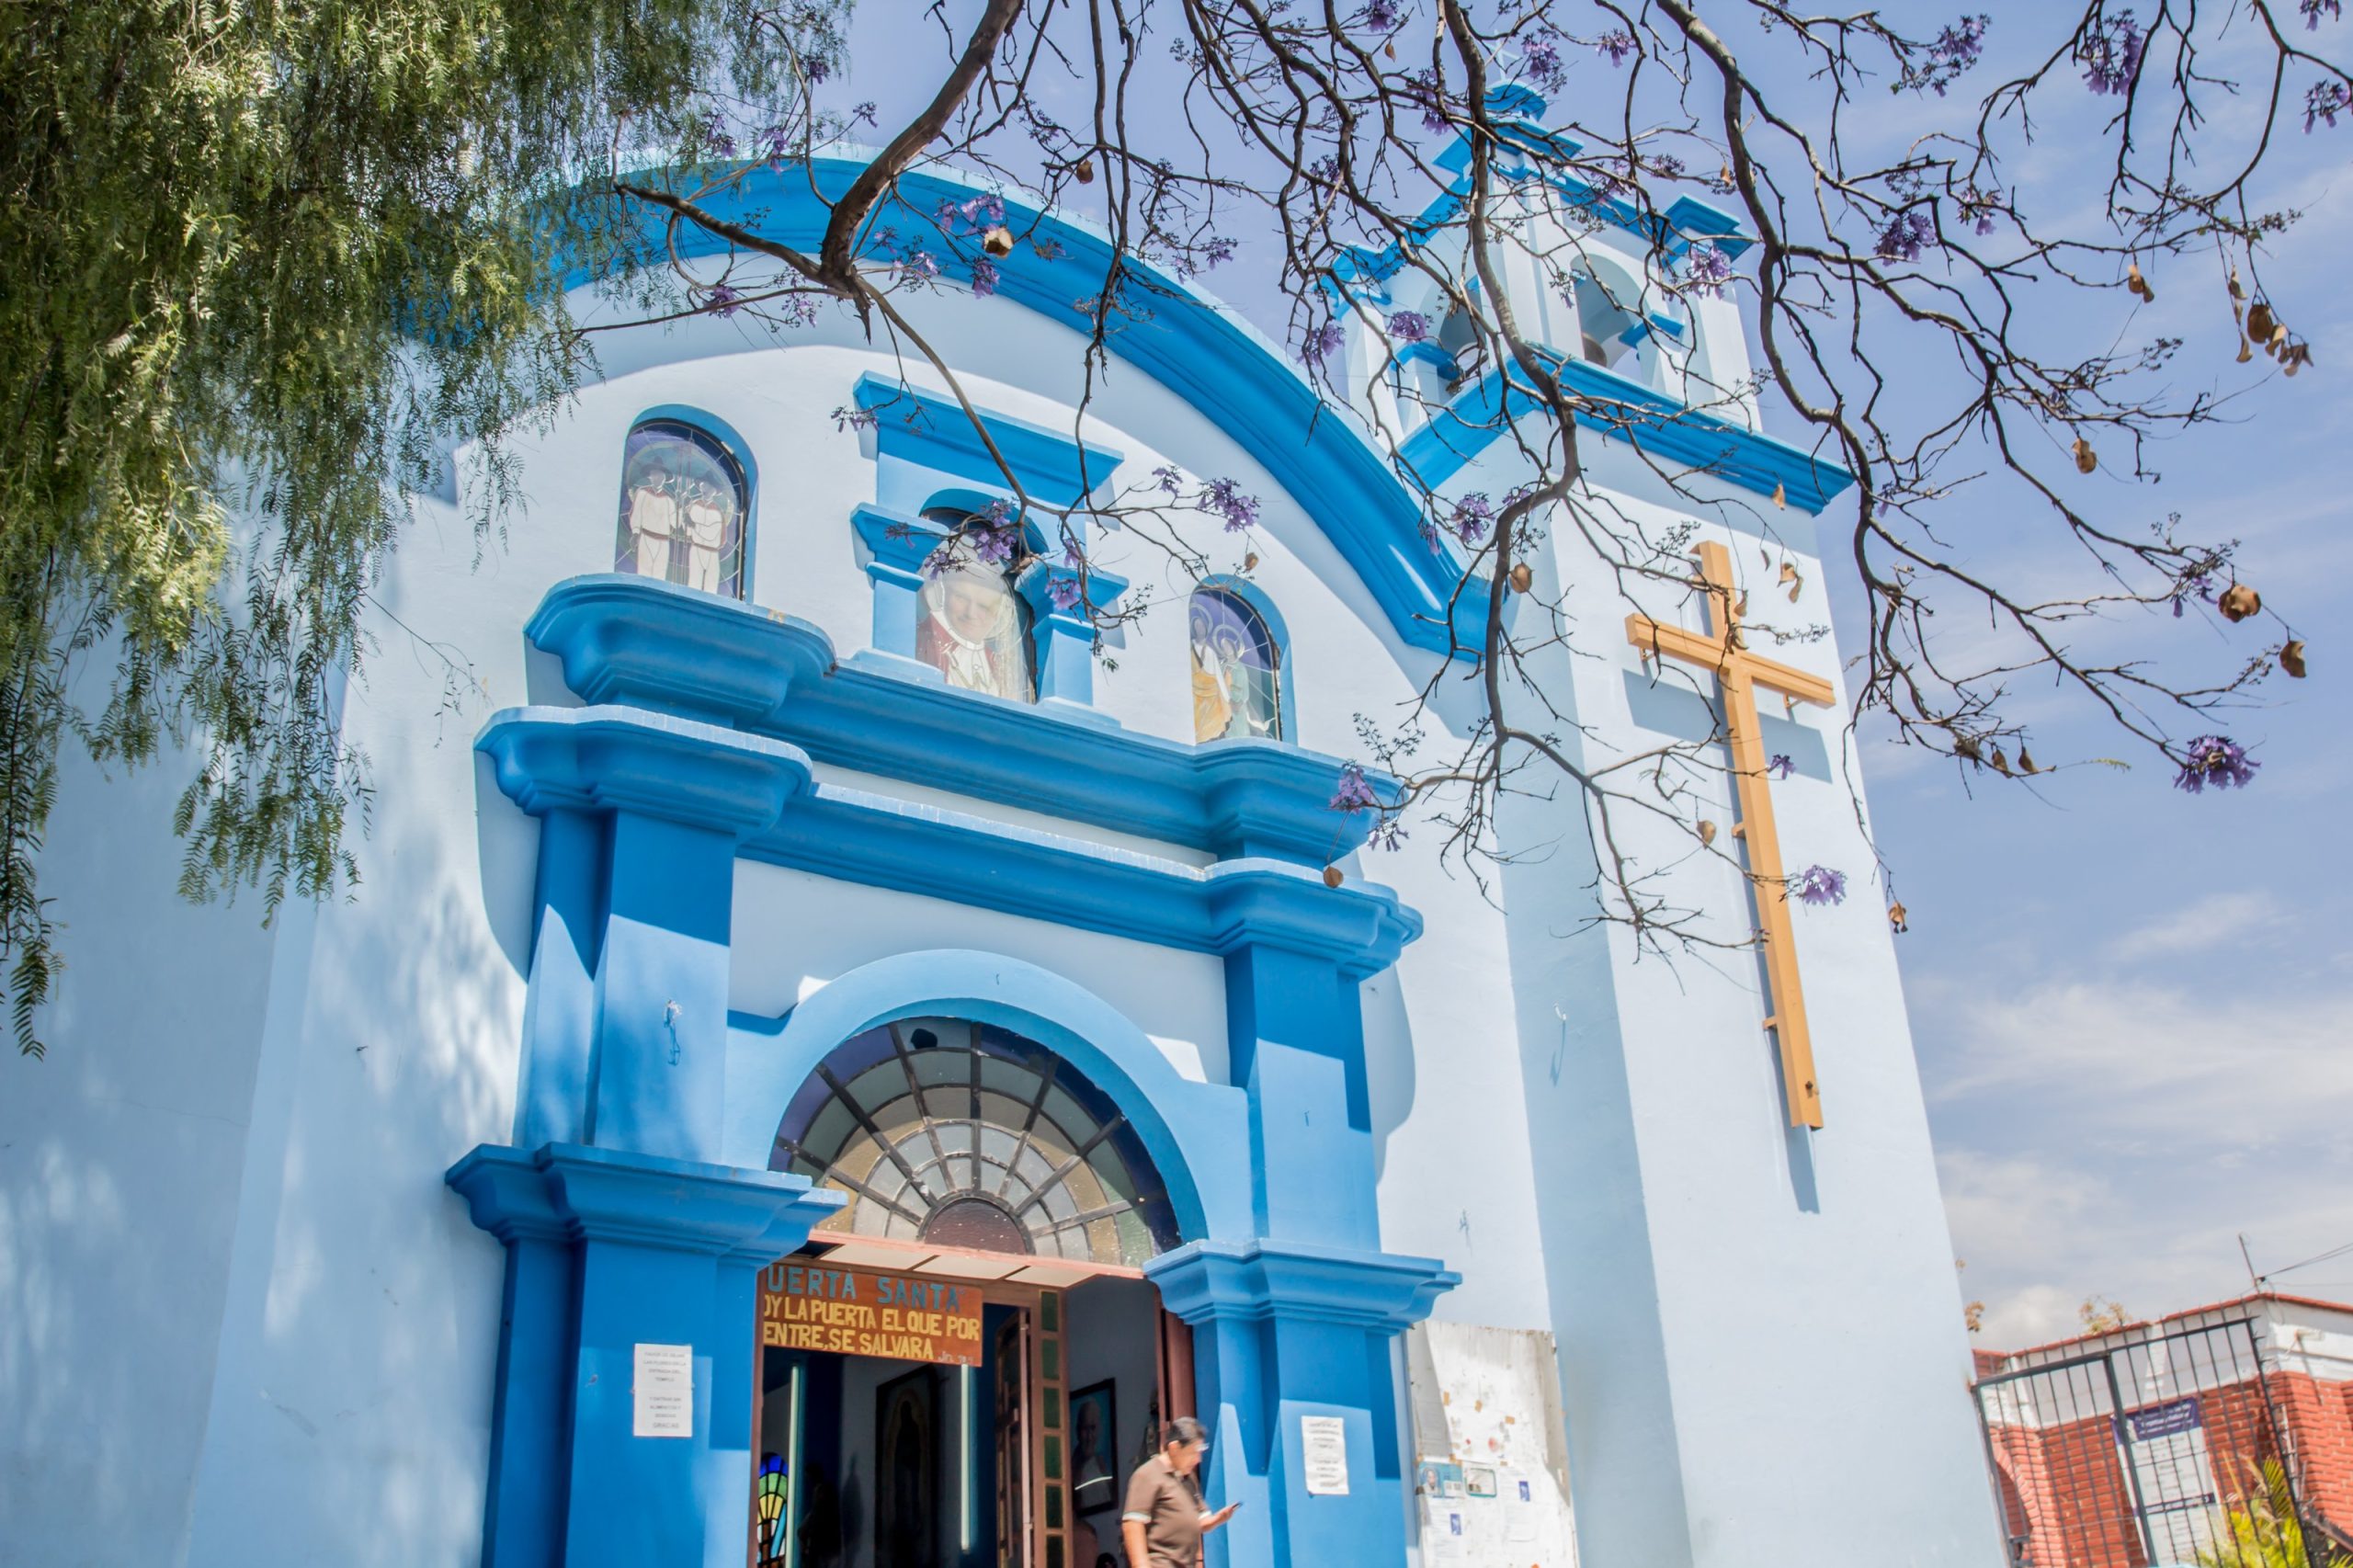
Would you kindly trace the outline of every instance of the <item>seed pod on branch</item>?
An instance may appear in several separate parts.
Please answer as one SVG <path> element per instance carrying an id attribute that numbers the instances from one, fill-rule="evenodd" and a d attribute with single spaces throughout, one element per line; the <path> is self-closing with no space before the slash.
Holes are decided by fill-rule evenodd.
<path id="1" fill-rule="evenodd" d="M 2303 642 L 2300 640 L 2290 640 L 2283 645 L 2279 655 L 2279 666 L 2291 677 L 2301 679 L 2307 676 Z"/>
<path id="2" fill-rule="evenodd" d="M 2249 339 L 2258 342 L 2268 341 L 2272 335 L 2276 323 L 2268 303 L 2258 300 L 2250 306 L 2247 312 L 2246 330 Z"/>
<path id="3" fill-rule="evenodd" d="M 987 230 L 983 236 L 983 248 L 990 256 L 1000 258 L 1009 256 L 1014 248 L 1015 239 L 1009 228 L 998 224 Z"/>
<path id="4" fill-rule="evenodd" d="M 2261 608 L 2260 595 L 2245 584 L 2234 584 L 2221 595 L 2217 602 L 2222 614 L 2233 623 L 2241 621 L 2259 612 Z"/>
<path id="5" fill-rule="evenodd" d="M 1529 592 L 1532 583 L 1532 571 L 1525 562 L 1515 563 L 1509 571 L 1509 583 L 1513 590 L 1523 595 Z"/>
<path id="6" fill-rule="evenodd" d="M 2097 464 L 2097 455 L 2086 439 L 2079 435 L 2075 440 L 2072 450 L 2075 465 L 2080 472 L 2088 475 L 2096 471 Z"/>

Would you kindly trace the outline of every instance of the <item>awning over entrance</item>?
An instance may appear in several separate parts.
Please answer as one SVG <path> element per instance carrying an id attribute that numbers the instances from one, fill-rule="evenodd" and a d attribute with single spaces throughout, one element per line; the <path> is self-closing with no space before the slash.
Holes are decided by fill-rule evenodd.
<path id="1" fill-rule="evenodd" d="M 811 1237 L 811 1246 L 830 1264 L 839 1267 L 911 1273 L 979 1284 L 993 1283 L 1061 1290 L 1097 1278 L 1142 1278 L 1139 1269 L 1075 1260 L 934 1246 L 922 1244 L 857 1238 L 835 1242 L 820 1233 Z"/>

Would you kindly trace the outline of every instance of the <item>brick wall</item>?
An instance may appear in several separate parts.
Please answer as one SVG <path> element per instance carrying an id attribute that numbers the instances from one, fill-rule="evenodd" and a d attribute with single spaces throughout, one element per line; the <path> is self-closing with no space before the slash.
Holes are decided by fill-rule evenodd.
<path id="1" fill-rule="evenodd" d="M 2132 1519 L 2132 1498 L 2110 1418 L 2103 1415 L 2048 1426 L 1995 1426 L 1989 1434 L 2006 1529 L 2024 1540 L 2018 1561 L 2036 1568 L 2147 1568 Z M 2353 1535 L 2353 1382 L 2318 1381 L 2300 1370 L 2266 1373 L 2270 1408 L 2267 1408 L 2264 1385 L 2250 1380 L 2198 1392 L 2216 1491 L 2228 1503 L 2253 1489 L 2264 1461 L 2279 1458 L 2273 1437 L 2274 1408 L 2298 1476 L 2305 1507 L 2344 1532 Z"/>

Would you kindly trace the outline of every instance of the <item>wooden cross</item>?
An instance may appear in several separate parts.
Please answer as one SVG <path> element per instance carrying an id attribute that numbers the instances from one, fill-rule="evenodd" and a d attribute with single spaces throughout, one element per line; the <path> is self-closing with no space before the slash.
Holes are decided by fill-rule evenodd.
<path id="1" fill-rule="evenodd" d="M 1745 846 L 1758 918 L 1759 937 L 1770 993 L 1765 1027 L 1777 1036 L 1790 1125 L 1820 1129 L 1823 1119 L 1791 926 L 1786 881 L 1766 777 L 1768 766 L 1754 690 L 1761 685 L 1792 699 L 1827 707 L 1835 701 L 1830 683 L 1746 651 L 1740 626 L 1744 599 L 1733 586 L 1730 551 L 1720 542 L 1699 546 L 1699 583 L 1709 596 L 1711 634 L 1699 634 L 1636 613 L 1627 619 L 1629 639 L 1646 656 L 1670 657 L 1713 671 L 1722 686 L 1724 722 L 1731 749 L 1738 820 L 1733 830 Z"/>

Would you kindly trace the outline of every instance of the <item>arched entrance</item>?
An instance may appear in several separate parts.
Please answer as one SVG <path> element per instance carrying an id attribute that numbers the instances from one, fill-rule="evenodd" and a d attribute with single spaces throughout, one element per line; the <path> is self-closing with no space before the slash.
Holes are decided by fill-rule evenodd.
<path id="1" fill-rule="evenodd" d="M 757 1568 L 1089 1568 L 1118 1561 L 1120 1488 L 1167 1416 L 1193 1412 L 1190 1339 L 1141 1269 L 1182 1241 L 1168 1192 L 1139 1131 L 1110 1096 L 1047 1046 L 996 1023 L 915 1015 L 870 1027 L 829 1051 L 790 1098 L 779 1126 L 769 1164 L 846 1199 L 800 1252 L 762 1272 L 760 1391 L 753 1554 Z"/>

